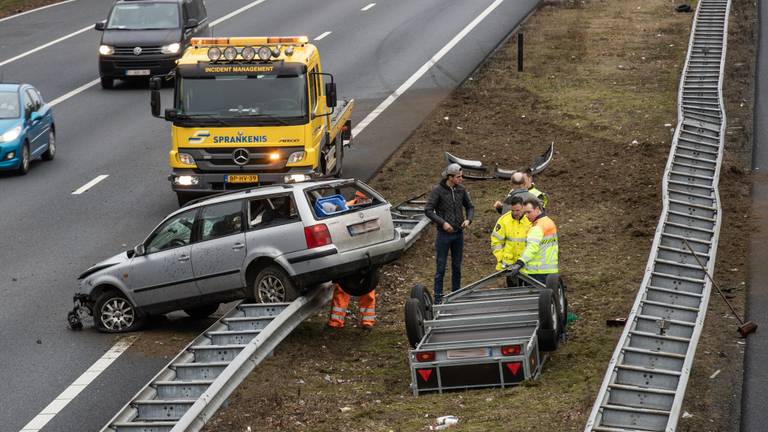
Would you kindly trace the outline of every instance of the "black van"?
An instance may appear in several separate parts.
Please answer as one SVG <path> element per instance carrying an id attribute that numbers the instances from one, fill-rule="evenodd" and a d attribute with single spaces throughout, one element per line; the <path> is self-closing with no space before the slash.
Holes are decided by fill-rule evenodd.
<path id="1" fill-rule="evenodd" d="M 202 37 L 211 36 L 207 14 L 203 0 L 119 0 L 112 6 L 107 20 L 96 23 L 95 29 L 103 32 L 99 52 L 99 70 L 102 87 L 106 89 L 112 88 L 115 79 L 134 79 L 166 74 L 174 68 L 176 59 L 180 58 L 192 37 Z"/>

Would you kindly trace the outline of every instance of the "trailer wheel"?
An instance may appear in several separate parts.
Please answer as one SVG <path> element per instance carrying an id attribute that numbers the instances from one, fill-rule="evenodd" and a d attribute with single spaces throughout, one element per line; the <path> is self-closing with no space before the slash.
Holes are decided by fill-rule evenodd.
<path id="1" fill-rule="evenodd" d="M 411 289 L 410 294 L 410 298 L 417 299 L 422 307 L 423 312 L 423 316 L 425 320 L 430 320 L 434 319 L 433 311 L 432 307 L 434 302 L 431 294 L 429 290 L 422 284 L 415 284 Z"/>
<path id="2" fill-rule="evenodd" d="M 560 317 L 559 324 L 559 331 L 561 334 L 565 332 L 568 314 L 568 303 L 566 293 L 566 287 L 562 277 L 558 274 L 549 274 L 546 279 L 546 287 L 554 292 Z"/>
<path id="3" fill-rule="evenodd" d="M 367 294 L 376 289 L 379 282 L 379 267 L 374 267 L 374 268 L 361 274 L 352 275 L 341 278 L 338 282 L 342 289 L 348 294 L 354 296 L 361 296 Z"/>
<path id="4" fill-rule="evenodd" d="M 539 294 L 539 321 L 538 340 L 539 348 L 543 351 L 553 351 L 557 349 L 559 342 L 559 335 L 558 331 L 559 325 L 559 315 L 557 303 L 553 291 L 549 289 L 542 289 Z"/>
<path id="5" fill-rule="evenodd" d="M 406 300 L 405 307 L 405 319 L 406 331 L 409 343 L 412 348 L 416 348 L 418 344 L 424 336 L 425 332 L 424 325 L 424 320 L 421 303 L 418 299 L 410 298 Z"/>

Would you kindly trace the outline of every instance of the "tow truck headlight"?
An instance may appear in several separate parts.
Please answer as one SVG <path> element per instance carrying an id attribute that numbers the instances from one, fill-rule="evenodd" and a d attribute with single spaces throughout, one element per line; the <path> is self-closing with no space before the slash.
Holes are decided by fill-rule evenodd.
<path id="1" fill-rule="evenodd" d="M 99 49 L 99 53 L 102 55 L 110 55 L 114 54 L 114 47 L 107 45 L 100 45 Z"/>
<path id="2" fill-rule="evenodd" d="M 178 159 L 180 163 L 190 165 L 194 165 L 195 161 L 193 157 L 189 154 L 183 153 L 178 153 Z"/>
<path id="3" fill-rule="evenodd" d="M 162 46 L 161 49 L 161 53 L 166 54 L 175 54 L 179 52 L 181 47 L 182 46 L 178 43 L 170 43 L 172 44 Z"/>
<path id="4" fill-rule="evenodd" d="M 225 48 L 223 52 L 224 58 L 229 61 L 234 61 L 237 56 L 238 52 L 236 48 L 231 46 L 226 48 Z"/>
<path id="5" fill-rule="evenodd" d="M 258 53 L 259 58 L 263 61 L 266 61 L 270 59 L 272 55 L 272 53 L 269 47 L 267 46 L 263 46 L 259 48 Z"/>
<path id="6" fill-rule="evenodd" d="M 5 142 L 9 142 L 13 141 L 19 137 L 21 133 L 22 129 L 23 128 L 19 125 L 5 132 L 1 135 L 0 136 L 0 143 Z"/>
<path id="7" fill-rule="evenodd" d="M 276 58 L 280 56 L 280 49 L 278 47 L 274 47 L 272 50 L 272 56 Z"/>
<path id="8" fill-rule="evenodd" d="M 293 174 L 291 175 L 286 175 L 284 178 L 284 182 L 287 183 L 295 183 L 307 181 L 311 179 L 311 177 L 307 175 L 303 174 Z"/>
<path id="9" fill-rule="evenodd" d="M 294 52 L 294 50 L 293 46 L 288 46 L 284 51 L 286 56 L 292 56 Z"/>
<path id="10" fill-rule="evenodd" d="M 217 61 L 221 58 L 222 54 L 222 52 L 220 48 L 216 47 L 212 47 L 210 48 L 209 48 L 207 53 L 208 57 L 211 61 Z"/>
<path id="11" fill-rule="evenodd" d="M 253 60 L 254 59 L 256 55 L 256 51 L 253 47 L 249 46 L 245 46 L 241 51 L 241 55 L 244 60 L 249 61 Z"/>
<path id="12" fill-rule="evenodd" d="M 183 176 L 178 176 L 174 178 L 174 183 L 181 186 L 189 186 L 196 185 L 200 182 L 199 181 L 198 177 L 194 176 L 186 175 L 181 175 Z"/>
<path id="13" fill-rule="evenodd" d="M 299 151 L 293 153 L 289 155 L 287 162 L 288 163 L 294 163 L 299 162 L 304 159 L 305 155 L 305 151 Z"/>

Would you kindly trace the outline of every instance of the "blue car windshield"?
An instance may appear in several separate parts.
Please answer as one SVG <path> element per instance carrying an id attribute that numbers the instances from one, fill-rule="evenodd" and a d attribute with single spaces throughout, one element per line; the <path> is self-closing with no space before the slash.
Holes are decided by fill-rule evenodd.
<path id="1" fill-rule="evenodd" d="M 173 3 L 145 3 L 125 4 L 118 4 L 114 8 L 107 24 L 107 29 L 130 30 L 175 29 L 180 27 L 179 14 L 179 10 L 177 4 Z"/>
<path id="2" fill-rule="evenodd" d="M 0 91 L 0 119 L 17 118 L 20 116 L 20 110 L 19 97 L 17 91 Z"/>

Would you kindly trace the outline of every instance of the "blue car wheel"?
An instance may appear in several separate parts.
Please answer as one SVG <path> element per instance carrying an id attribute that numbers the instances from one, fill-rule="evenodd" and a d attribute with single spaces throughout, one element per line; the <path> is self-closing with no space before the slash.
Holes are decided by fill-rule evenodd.
<path id="1" fill-rule="evenodd" d="M 30 166 L 30 158 L 29 147 L 26 142 L 22 145 L 21 154 L 21 159 L 19 167 L 17 169 L 17 175 L 24 175 L 28 173 Z"/>
<path id="2" fill-rule="evenodd" d="M 42 159 L 46 161 L 50 161 L 54 159 L 56 151 L 55 133 L 52 127 L 49 131 L 49 137 L 48 147 L 46 151 L 41 155 Z"/>

